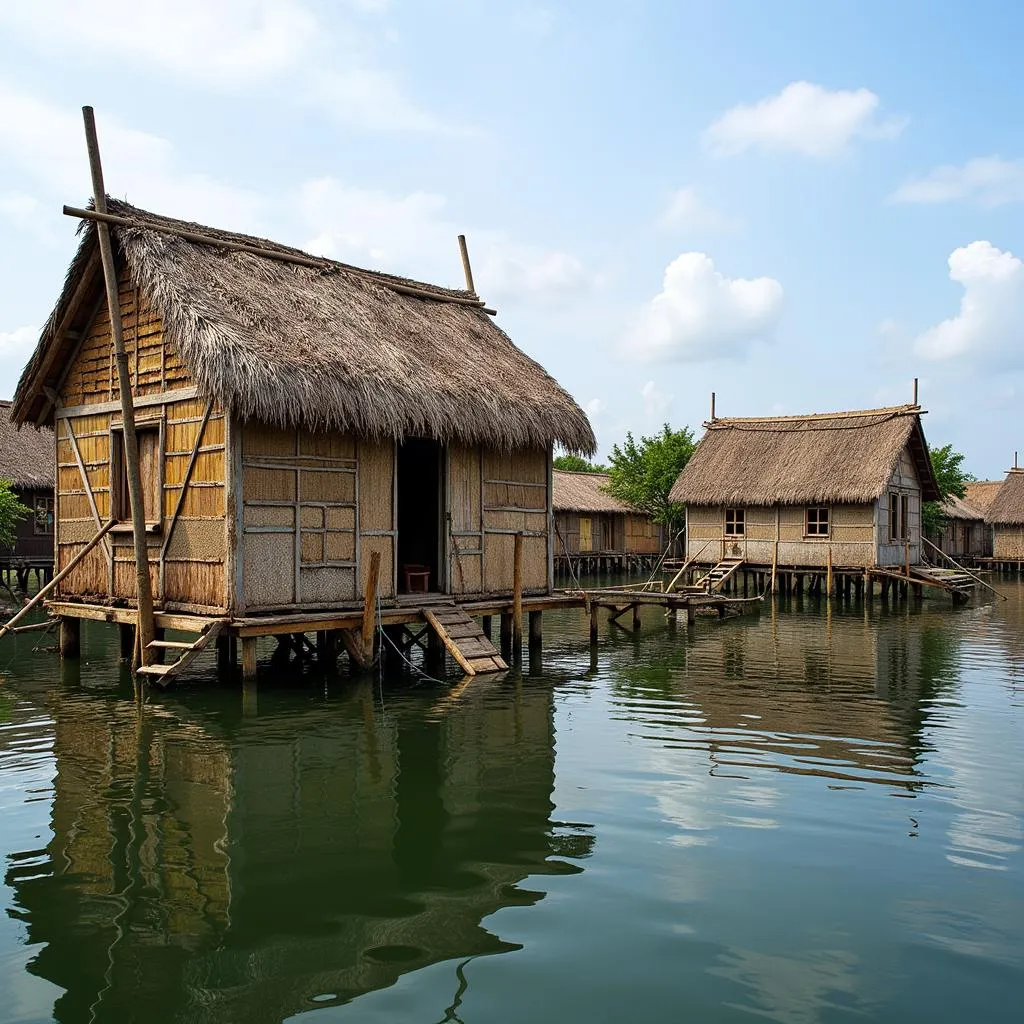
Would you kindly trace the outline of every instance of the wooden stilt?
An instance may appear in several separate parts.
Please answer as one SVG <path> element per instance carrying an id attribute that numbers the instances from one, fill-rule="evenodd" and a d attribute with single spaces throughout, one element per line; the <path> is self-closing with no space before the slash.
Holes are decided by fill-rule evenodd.
<path id="1" fill-rule="evenodd" d="M 640 607 L 638 603 L 634 603 L 632 607 L 632 627 L 634 631 L 640 631 L 642 623 L 641 620 Z"/>
<path id="2" fill-rule="evenodd" d="M 119 655 L 121 660 L 131 662 L 133 658 L 136 641 L 136 633 L 135 628 L 132 624 L 126 623 L 118 624 L 119 644 Z"/>
<path id="3" fill-rule="evenodd" d="M 218 677 L 221 681 L 225 681 L 229 678 L 231 671 L 231 638 L 223 634 L 218 637 L 216 642 L 217 662 L 217 671 Z"/>
<path id="4" fill-rule="evenodd" d="M 122 418 L 125 464 L 131 508 L 136 575 L 136 595 L 138 638 L 141 665 L 150 665 L 153 652 L 149 645 L 154 638 L 153 605 L 149 565 L 148 543 L 145 527 L 145 513 L 129 364 L 124 344 L 118 282 L 109 225 L 101 220 L 96 223 L 118 379 Z M 102 215 L 108 211 L 93 109 L 85 106 L 83 114 L 96 212 Z"/>
<path id="5" fill-rule="evenodd" d="M 492 616 L 488 615 L 482 617 L 481 623 L 484 634 L 488 639 L 492 639 L 493 627 L 492 620 Z"/>
<path id="6" fill-rule="evenodd" d="M 80 654 L 80 619 L 70 617 L 61 617 L 59 625 L 59 651 L 61 659 L 77 659 Z"/>
<path id="7" fill-rule="evenodd" d="M 513 657 L 516 662 L 521 661 L 522 653 L 523 623 L 522 618 L 522 557 L 523 537 L 522 533 L 516 533 L 514 538 L 513 565 L 513 629 L 512 633 Z"/>
<path id="8" fill-rule="evenodd" d="M 543 634 L 542 625 L 542 619 L 543 613 L 540 611 L 530 611 L 528 616 L 529 630 L 529 646 L 532 653 L 534 648 L 540 649 L 542 643 L 542 638 Z"/>
<path id="9" fill-rule="evenodd" d="M 599 606 L 596 602 L 591 604 L 590 611 L 590 627 L 589 636 L 591 645 L 596 645 L 598 642 L 598 614 Z"/>
<path id="10" fill-rule="evenodd" d="M 513 629 L 512 614 L 507 612 L 502 612 L 500 619 L 500 643 L 502 656 L 508 662 L 511 657 Z"/>
<path id="11" fill-rule="evenodd" d="M 257 637 L 243 637 L 241 641 L 242 653 L 242 670 L 243 684 L 255 684 L 257 677 Z"/>

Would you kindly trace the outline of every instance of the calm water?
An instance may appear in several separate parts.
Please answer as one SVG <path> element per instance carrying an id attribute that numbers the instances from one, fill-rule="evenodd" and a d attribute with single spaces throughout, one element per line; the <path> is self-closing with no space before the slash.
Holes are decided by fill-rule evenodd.
<path id="1" fill-rule="evenodd" d="M 54 653 L 33 653 L 39 633 L 0 645 L 0 901 L 0 1022 L 276 1022 L 302 1014 L 302 1021 L 418 1022 L 833 1021 L 1020 1022 L 1024 1006 L 1024 588 L 1002 583 L 1010 601 L 954 611 L 940 600 L 903 612 L 834 611 L 811 604 L 742 620 L 671 627 L 651 611 L 640 634 L 610 629 L 592 659 L 581 614 L 547 615 L 545 674 L 458 687 L 280 678 L 260 689 L 257 713 L 244 714 L 238 692 L 208 685 L 153 697 L 139 716 L 116 658 L 115 636 L 101 626 L 85 631 L 82 668 L 63 674 Z"/>

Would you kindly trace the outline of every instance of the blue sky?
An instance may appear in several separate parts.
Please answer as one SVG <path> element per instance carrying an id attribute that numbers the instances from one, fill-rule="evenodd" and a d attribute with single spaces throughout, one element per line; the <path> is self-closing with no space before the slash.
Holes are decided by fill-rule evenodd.
<path id="1" fill-rule="evenodd" d="M 479 292 L 499 310 L 498 322 L 589 410 L 604 452 L 627 431 L 652 432 L 664 421 L 699 427 L 714 389 L 721 416 L 859 408 L 910 400 L 912 377 L 919 376 L 930 442 L 954 442 L 978 477 L 1000 477 L 1024 441 L 1018 406 L 1024 382 L 1024 299 L 1022 77 L 1016 50 L 1024 25 L 1020 5 L 753 3 L 505 3 L 500 0 L 217 0 L 37 0 L 0 6 L 0 266 L 6 284 L 0 309 L 0 391 L 9 395 L 56 295 L 76 240 L 61 203 L 82 204 L 89 192 L 79 107 L 91 102 L 97 111 L 109 191 L 149 209 L 271 237 L 356 263 L 451 285 L 462 282 L 455 235 L 467 233 Z"/>

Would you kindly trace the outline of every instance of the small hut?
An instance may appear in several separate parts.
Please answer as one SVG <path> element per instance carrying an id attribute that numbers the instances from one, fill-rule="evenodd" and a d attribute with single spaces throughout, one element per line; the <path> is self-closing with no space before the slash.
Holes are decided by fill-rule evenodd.
<path id="1" fill-rule="evenodd" d="M 991 525 L 993 532 L 993 562 L 1014 564 L 1018 567 L 1024 564 L 1024 469 L 1015 467 L 1008 472 L 986 513 L 986 522 Z"/>
<path id="2" fill-rule="evenodd" d="M 7 577 L 8 585 L 13 574 L 23 590 L 27 589 L 29 575 L 34 571 L 41 583 L 52 573 L 54 554 L 54 458 L 53 437 L 50 431 L 18 431 L 11 419 L 11 401 L 0 401 L 0 478 L 9 481 L 16 496 L 32 513 L 17 523 L 14 546 L 0 549 L 0 571 Z"/>
<path id="3" fill-rule="evenodd" d="M 498 328 L 476 293 L 417 282 L 314 257 L 270 241 L 173 220 L 109 199 L 108 212 L 118 267 L 121 316 L 133 388 L 152 585 L 158 610 L 236 618 L 359 606 L 371 559 L 380 566 L 379 597 L 387 604 L 406 591 L 427 591 L 461 599 L 512 592 L 514 542 L 521 546 L 521 593 L 546 595 L 552 587 L 551 447 L 592 454 L 596 442 L 585 414 L 564 390 Z M 15 424 L 56 427 L 58 567 L 64 567 L 112 517 L 118 525 L 59 585 L 61 616 L 103 617 L 97 609 L 134 603 L 135 573 L 119 390 L 95 224 L 89 219 L 57 303 L 19 383 L 12 412 Z"/>
<path id="4" fill-rule="evenodd" d="M 934 536 L 929 535 L 927 539 L 952 559 L 961 564 L 972 563 L 978 559 L 990 556 L 992 552 L 991 529 L 986 525 L 984 512 L 975 506 L 966 498 L 949 495 L 943 503 L 942 508 L 944 523 Z"/>
<path id="5" fill-rule="evenodd" d="M 554 470 L 553 475 L 553 510 L 554 514 L 556 563 L 567 564 L 571 561 L 587 568 L 612 569 L 625 569 L 632 565 L 647 565 L 656 561 L 663 548 L 662 530 L 649 514 L 643 513 L 620 501 L 608 491 L 609 474 Z"/>
<path id="6" fill-rule="evenodd" d="M 939 499 L 938 487 L 933 473 L 917 404 L 869 410 L 781 417 L 713 419 L 671 492 L 671 500 L 687 505 L 687 558 L 701 565 L 728 560 L 752 566 L 809 569 L 831 566 L 854 568 L 915 565 L 922 561 L 921 502 Z"/>

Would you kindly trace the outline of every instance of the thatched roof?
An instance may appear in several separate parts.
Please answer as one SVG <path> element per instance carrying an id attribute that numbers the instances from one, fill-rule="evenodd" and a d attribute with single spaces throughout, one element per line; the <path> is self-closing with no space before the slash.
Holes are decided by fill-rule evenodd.
<path id="1" fill-rule="evenodd" d="M 278 424 L 347 431 L 380 439 L 428 436 L 502 448 L 560 446 L 589 456 L 596 446 L 585 412 L 544 370 L 511 342 L 472 293 L 413 282 L 314 257 L 269 241 L 161 217 L 109 199 L 109 213 L 132 219 L 133 226 L 112 226 L 116 248 L 131 277 L 163 316 L 165 329 L 202 393 L 219 399 L 241 416 Z M 95 274 L 96 228 L 89 220 L 60 298 L 17 388 L 14 413 L 17 423 L 44 415 L 44 387 L 55 382 L 43 373 L 50 346 L 72 346 L 68 337 L 56 337 L 83 275 Z M 246 245 L 315 262 L 312 267 L 186 239 L 166 231 L 194 232 L 230 245 Z"/>
<path id="2" fill-rule="evenodd" d="M 10 480 L 16 487 L 26 489 L 34 488 L 43 489 L 54 488 L 55 449 L 52 431 L 18 430 L 11 418 L 12 401 L 0 400 L 0 479 Z"/>
<path id="3" fill-rule="evenodd" d="M 1024 469 L 1015 469 L 1009 471 L 987 511 L 985 518 L 988 523 L 1002 525 L 1024 525 Z"/>
<path id="4" fill-rule="evenodd" d="M 672 501 L 693 505 L 758 505 L 872 502 L 884 492 L 903 451 L 908 448 L 917 468 L 925 500 L 936 500 L 939 495 L 919 418 L 921 409 L 913 405 L 860 411 L 783 417 L 717 419 L 705 424 L 706 431 L 671 492 Z"/>
<path id="5" fill-rule="evenodd" d="M 966 500 L 950 494 L 942 504 L 942 513 L 948 520 L 967 521 L 972 522 L 983 521 L 985 517 L 984 512 Z"/>
<path id="6" fill-rule="evenodd" d="M 559 511 L 593 513 L 626 513 L 632 511 L 630 507 L 613 497 L 606 489 L 609 479 L 609 474 L 553 470 L 553 511 Z"/>
<path id="7" fill-rule="evenodd" d="M 966 484 L 966 501 L 981 512 L 986 513 L 996 496 L 1004 481 L 1000 480 L 987 481 L 977 481 Z"/>

